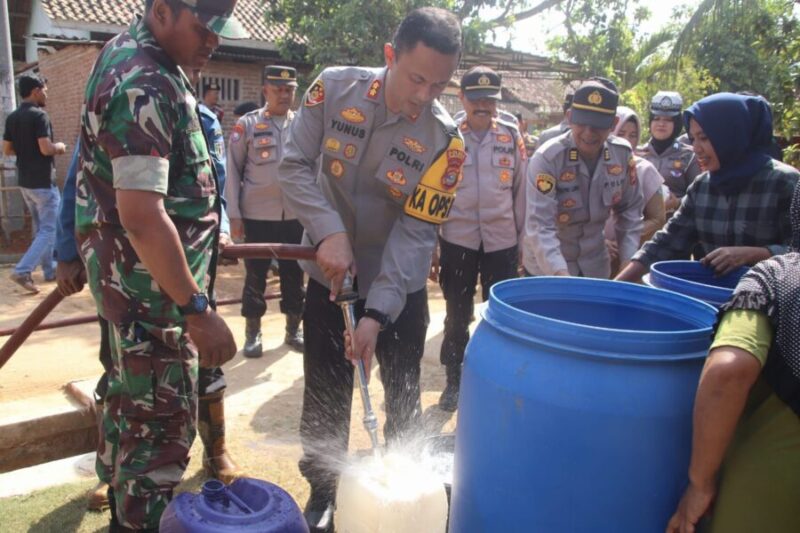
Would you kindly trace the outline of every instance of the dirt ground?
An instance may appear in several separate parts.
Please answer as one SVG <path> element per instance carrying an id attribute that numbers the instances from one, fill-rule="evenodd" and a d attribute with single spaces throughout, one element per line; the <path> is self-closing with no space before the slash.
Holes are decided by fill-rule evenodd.
<path id="1" fill-rule="evenodd" d="M 307 498 L 308 488 L 296 465 L 301 453 L 298 431 L 303 389 L 302 355 L 282 344 L 284 323 L 276 302 L 270 301 L 264 323 L 264 356 L 259 359 L 245 359 L 240 353 L 224 367 L 228 383 L 226 410 L 229 449 L 237 462 L 252 476 L 271 481 L 283 487 L 302 505 Z M 101 371 L 96 352 L 100 332 L 95 324 L 35 332 L 0 372 L 0 409 L 3 403 L 53 393 L 72 380 L 96 379 Z M 456 416 L 438 410 L 436 403 L 444 384 L 444 372 L 438 361 L 444 315 L 444 303 L 438 285 L 429 282 L 429 302 L 431 318 L 422 366 L 423 425 L 426 434 L 454 431 Z M 8 279 L 12 267 L 1 266 L 0 275 L 0 329 L 17 326 L 54 287 L 55 283 L 44 283 L 40 272 L 33 275 L 43 292 L 37 295 L 28 295 Z M 81 293 L 64 300 L 45 321 L 92 314 L 95 309 L 87 288 Z M 243 265 L 221 268 L 218 285 L 219 299 L 239 297 L 244 273 Z M 369 448 L 369 439 L 361 424 L 362 411 L 357 391 L 354 395 L 350 450 Z M 184 489 L 195 490 L 204 477 L 200 469 L 202 448 L 198 439 L 193 447 L 191 464 L 185 476 Z M 239 304 L 222 307 L 220 312 L 231 328 L 240 348 L 244 339 L 244 320 L 239 314 Z M 371 397 L 382 428 L 383 419 L 383 393 L 377 371 L 373 371 L 370 387 Z M 95 531 L 94 526 L 86 528 L 85 524 L 76 530 Z M 95 516 L 88 521 L 96 525 L 99 518 Z M 25 500 L 36 500 L 37 492 Z M 30 524 L 38 521 L 32 515 Z"/>

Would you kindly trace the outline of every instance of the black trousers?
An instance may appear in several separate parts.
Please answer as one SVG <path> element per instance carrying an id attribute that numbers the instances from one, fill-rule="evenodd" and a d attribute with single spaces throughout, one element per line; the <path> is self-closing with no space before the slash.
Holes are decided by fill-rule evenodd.
<path id="1" fill-rule="evenodd" d="M 312 279 L 308 284 L 303 324 L 305 341 L 304 362 L 305 383 L 300 430 L 301 440 L 304 454 L 298 465 L 313 489 L 333 500 L 339 472 L 347 454 L 354 381 L 354 366 L 344 356 L 343 332 L 345 327 L 342 311 L 338 304 L 329 301 L 329 289 Z M 407 295 L 406 304 L 397 320 L 379 334 L 376 349 L 381 379 L 385 392 L 386 421 L 384 435 L 388 444 L 397 442 L 417 430 L 421 414 L 420 389 L 420 367 L 429 319 L 426 288 Z M 356 319 L 360 318 L 364 311 L 364 299 L 356 303 Z M 373 399 L 373 406 L 380 405 Z"/>
<path id="2" fill-rule="evenodd" d="M 266 277 L 271 259 L 245 259 L 246 276 L 242 294 L 241 315 L 248 318 L 260 318 L 266 313 L 267 305 L 263 296 L 266 289 Z M 297 244 L 301 242 L 303 231 L 302 225 L 296 220 L 273 221 L 244 219 L 245 243 L 276 243 Z M 279 260 L 281 301 L 280 306 L 281 313 L 300 315 L 303 311 L 304 302 L 303 281 L 303 271 L 295 260 Z"/>
<path id="3" fill-rule="evenodd" d="M 513 247 L 488 253 L 483 251 L 483 244 L 477 251 L 451 243 L 440 238 L 440 267 L 439 278 L 446 304 L 446 313 L 443 338 L 440 354 L 440 362 L 444 365 L 459 365 L 463 362 L 465 349 L 469 339 L 469 324 L 474 312 L 474 298 L 479 275 L 482 289 L 482 298 L 485 302 L 489 296 L 489 290 L 494 283 L 517 277 L 518 247 Z"/>

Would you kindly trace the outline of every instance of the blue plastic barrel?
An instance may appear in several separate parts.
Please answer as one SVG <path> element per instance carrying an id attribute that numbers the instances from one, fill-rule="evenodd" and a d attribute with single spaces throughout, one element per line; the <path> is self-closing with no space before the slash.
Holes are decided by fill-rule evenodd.
<path id="1" fill-rule="evenodd" d="M 710 304 L 718 307 L 727 302 L 741 277 L 748 271 L 748 267 L 741 267 L 723 276 L 717 276 L 712 268 L 708 267 L 697 261 L 677 260 L 657 262 L 651 266 L 649 282 L 652 286 L 673 291 L 702 300 Z"/>
<path id="2" fill-rule="evenodd" d="M 181 493 L 170 502 L 160 520 L 160 533 L 218 533 L 231 532 L 254 533 L 309 533 L 308 526 L 297 504 L 289 494 L 275 484 L 260 480 L 244 478 L 235 481 L 228 486 L 217 480 L 208 480 L 202 487 L 201 494 Z"/>
<path id="3" fill-rule="evenodd" d="M 557 533 L 590 532 L 636 533 L 663 532 L 686 484 L 690 449 L 694 393 L 710 340 L 716 311 L 712 306 L 676 293 L 640 285 L 593 279 L 537 277 L 508 280 L 493 286 L 487 306 L 467 348 L 460 393 L 449 533 Z"/>

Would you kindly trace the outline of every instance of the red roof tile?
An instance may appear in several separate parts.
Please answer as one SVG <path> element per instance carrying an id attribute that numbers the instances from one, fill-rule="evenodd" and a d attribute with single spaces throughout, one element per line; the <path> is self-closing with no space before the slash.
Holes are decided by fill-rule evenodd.
<path id="1" fill-rule="evenodd" d="M 144 0 L 43 0 L 42 5 L 47 15 L 54 20 L 121 26 L 127 26 L 134 14 L 143 10 Z M 254 41 L 275 42 L 286 35 L 287 27 L 283 24 L 268 25 L 264 18 L 265 9 L 263 0 L 240 0 L 236 7 L 235 14 L 249 32 Z"/>

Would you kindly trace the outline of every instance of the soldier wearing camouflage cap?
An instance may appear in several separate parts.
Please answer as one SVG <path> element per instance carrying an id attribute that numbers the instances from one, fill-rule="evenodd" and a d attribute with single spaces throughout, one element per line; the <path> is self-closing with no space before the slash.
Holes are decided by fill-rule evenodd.
<path id="1" fill-rule="evenodd" d="M 248 35 L 232 14 L 237 0 L 147 0 L 144 16 L 135 16 L 128 29 L 108 42 L 100 54 L 88 79 L 81 125 L 81 171 L 78 178 L 76 201 L 76 233 L 99 314 L 109 322 L 113 367 L 110 374 L 96 468 L 102 481 L 110 483 L 111 531 L 158 531 L 160 517 L 187 465 L 189 450 L 196 434 L 198 357 L 202 366 L 219 366 L 235 355 L 236 347 L 231 331 L 208 304 L 208 294 L 213 294 L 221 204 L 214 170 L 197 111 L 197 99 L 181 66 L 200 69 L 206 64 L 221 37 L 242 38 Z"/>
<path id="2" fill-rule="evenodd" d="M 651 162 L 663 177 L 670 192 L 669 198 L 665 200 L 668 214 L 675 212 L 688 187 L 701 171 L 695 155 L 691 147 L 680 142 L 678 138 L 683 127 L 682 118 L 683 99 L 679 93 L 671 91 L 658 91 L 652 99 L 650 106 L 649 125 L 651 136 L 647 143 L 635 151 L 637 155 Z"/>

